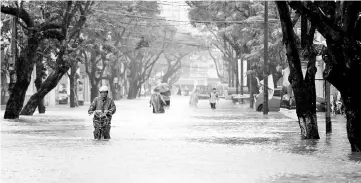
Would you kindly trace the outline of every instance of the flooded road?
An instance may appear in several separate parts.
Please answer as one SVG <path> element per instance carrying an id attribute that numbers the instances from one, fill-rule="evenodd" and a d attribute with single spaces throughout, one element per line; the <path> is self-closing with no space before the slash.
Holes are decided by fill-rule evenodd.
<path id="1" fill-rule="evenodd" d="M 170 109 L 164 114 L 152 114 L 147 99 L 141 99 L 130 101 L 125 100 L 116 102 L 117 111 L 112 120 L 111 141 L 101 141 L 93 140 L 92 117 L 87 115 L 87 106 L 74 109 L 63 108 L 59 109 L 51 109 L 44 115 L 37 115 L 30 117 L 23 117 L 15 121 L 2 121 L 1 138 L 1 182 L 17 183 L 108 182 L 165 182 L 199 183 L 260 182 L 361 182 L 361 155 L 351 153 L 346 134 L 346 123 L 342 116 L 337 116 L 333 121 L 333 134 L 325 136 L 324 119 L 319 119 L 319 126 L 320 140 L 300 140 L 300 130 L 297 121 L 277 112 L 272 112 L 265 116 L 261 113 L 248 109 L 249 104 L 241 105 L 234 105 L 229 101 L 221 100 L 215 111 L 211 110 L 207 101 L 201 101 L 198 108 L 188 108 L 188 97 L 173 97 Z"/>

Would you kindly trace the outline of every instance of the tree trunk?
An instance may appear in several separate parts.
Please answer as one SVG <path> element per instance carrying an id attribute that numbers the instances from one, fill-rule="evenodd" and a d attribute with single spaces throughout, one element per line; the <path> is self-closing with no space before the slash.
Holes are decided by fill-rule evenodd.
<path id="1" fill-rule="evenodd" d="M 291 84 L 296 102 L 296 111 L 299 121 L 299 126 L 300 124 L 302 138 L 307 139 L 319 139 L 316 111 L 316 93 L 314 79 L 315 81 L 315 74 L 317 70 L 315 66 L 316 58 L 316 54 L 314 49 L 312 45 L 313 38 L 313 34 L 307 36 L 310 40 L 309 44 L 303 48 L 302 57 L 304 60 L 308 60 L 307 70 L 306 73 L 305 78 L 303 78 L 300 56 L 300 47 L 297 46 L 296 37 L 295 33 L 294 33 L 288 5 L 284 2 L 276 2 L 279 11 L 282 28 L 284 45 L 286 46 L 287 54 L 290 70 L 289 80 Z"/>
<path id="2" fill-rule="evenodd" d="M 76 97 L 75 85 L 76 81 L 74 80 L 76 80 L 74 75 L 71 73 L 69 77 L 70 83 L 70 108 L 74 108 L 77 107 L 76 100 L 74 99 L 76 99 L 75 95 Z"/>
<path id="3" fill-rule="evenodd" d="M 43 72 L 45 68 L 44 69 L 44 64 L 42 62 L 42 58 L 44 57 L 41 57 L 40 61 L 39 59 L 36 65 L 36 78 L 34 82 L 36 88 L 38 92 L 42 84 L 43 76 L 44 73 Z M 40 99 L 38 102 L 38 110 L 39 114 L 45 113 L 46 109 L 45 105 L 44 104 L 44 99 Z"/>
<path id="4" fill-rule="evenodd" d="M 1 104 L 2 106 L 5 102 L 5 99 L 7 87 L 3 86 L 1 86 Z"/>
<path id="5" fill-rule="evenodd" d="M 352 92 L 342 92 L 341 94 L 345 107 L 345 111 L 347 119 L 347 134 L 351 147 L 352 152 L 361 152 L 361 111 L 360 107 L 361 99 L 360 94 L 357 93 L 358 90 L 356 85 L 351 89 L 347 90 Z"/>
<path id="6" fill-rule="evenodd" d="M 127 99 L 133 99 L 137 98 L 139 91 L 140 87 L 137 83 L 133 81 L 134 82 L 130 82 L 129 86 L 128 97 Z"/>
<path id="7" fill-rule="evenodd" d="M 340 8 L 340 4 L 336 3 L 336 8 L 329 4 L 321 3 L 313 9 L 321 9 L 321 14 L 309 9 L 299 2 L 294 1 L 289 3 L 291 7 L 307 17 L 311 22 L 316 25 L 317 30 L 321 33 L 326 40 L 327 44 L 327 48 L 323 53 L 323 58 L 326 64 L 326 67 L 323 73 L 323 77 L 339 90 L 341 93 L 346 112 L 347 124 L 347 134 L 351 147 L 352 152 L 361 152 L 361 111 L 360 106 L 361 98 L 358 87 L 358 80 L 360 77 L 361 63 L 361 48 L 358 42 L 360 39 L 359 35 L 360 30 L 359 23 L 357 8 L 360 6 L 359 2 L 354 1 L 344 2 L 344 8 Z M 336 12 L 336 17 L 331 17 Z M 282 3 L 277 2 L 277 6 Z M 324 12 L 327 12 L 325 16 Z"/>
<path id="8" fill-rule="evenodd" d="M 331 40 L 327 40 L 327 48 L 323 56 L 324 60 L 326 64 L 326 67 L 323 73 L 324 78 L 328 81 L 340 91 L 343 102 L 345 109 L 347 124 L 346 126 L 348 139 L 350 143 L 352 152 L 361 152 L 361 107 L 360 109 L 361 96 L 359 92 L 357 79 L 361 78 L 360 75 L 361 67 L 359 63 L 361 62 L 361 53 L 360 48 L 354 40 L 346 36 L 344 38 L 339 40 L 341 42 L 336 42 Z"/>
<path id="9" fill-rule="evenodd" d="M 141 96 L 141 93 L 142 89 L 141 85 L 137 88 L 139 88 L 138 91 L 138 98 L 142 97 Z"/>
<path id="10" fill-rule="evenodd" d="M 93 101 L 98 95 L 99 90 L 98 85 L 99 82 L 98 81 L 94 81 L 95 83 L 92 82 L 91 87 L 91 101 Z"/>
<path id="11" fill-rule="evenodd" d="M 240 86 L 241 84 L 240 88 L 241 86 L 240 90 L 240 94 L 243 95 L 244 93 L 244 86 L 243 88 L 244 84 L 244 78 L 243 77 L 244 73 L 243 70 L 244 72 L 243 64 L 243 60 L 241 55 L 241 69 L 240 73 L 241 79 Z M 243 99 L 242 100 L 243 102 Z"/>
<path id="12" fill-rule="evenodd" d="M 35 111 L 38 104 L 38 101 L 44 98 L 48 92 L 55 88 L 60 80 L 67 71 L 67 69 L 65 68 L 58 68 L 52 72 L 42 84 L 40 88 L 36 93 L 32 95 L 28 102 L 21 112 L 21 115 L 33 115 L 33 114 Z"/>
<path id="13" fill-rule="evenodd" d="M 231 64 L 228 60 L 228 69 L 227 67 L 228 73 L 228 87 L 232 87 L 231 82 Z"/>
<path id="14" fill-rule="evenodd" d="M 132 82 L 131 81 L 129 88 L 128 95 L 127 99 L 135 99 L 137 96 L 139 89 L 138 85 L 136 83 Z"/>
<path id="15" fill-rule="evenodd" d="M 162 79 L 162 83 L 167 83 L 169 84 L 171 79 L 173 79 L 171 78 L 178 74 L 178 70 L 179 71 L 181 67 L 180 67 L 177 65 L 172 65 L 174 66 L 169 66 L 166 73 L 163 75 Z"/>
<path id="16" fill-rule="evenodd" d="M 36 53 L 39 44 L 37 39 L 31 36 L 28 40 L 27 47 L 21 51 L 20 57 L 16 59 L 16 81 L 14 85 L 14 88 L 11 93 L 8 101 L 6 106 L 6 110 L 4 114 L 4 119 L 16 119 L 18 118 L 24 103 L 26 92 L 30 83 L 31 79 L 31 75 L 33 70 L 35 53 Z"/>
<path id="17" fill-rule="evenodd" d="M 234 83 L 235 79 L 234 81 L 235 77 L 234 79 L 235 74 L 233 68 L 232 66 L 231 75 L 231 79 L 232 85 L 231 83 L 232 87 L 235 87 L 235 81 Z"/>
<path id="18" fill-rule="evenodd" d="M 236 74 L 235 72 L 236 76 L 236 94 L 239 94 L 239 67 L 238 69 L 239 66 L 237 58 L 235 61 L 236 61 Z"/>
<path id="19" fill-rule="evenodd" d="M 78 84 L 77 80 L 78 78 L 75 79 L 74 88 L 74 92 L 73 90 L 74 94 L 74 102 L 76 107 L 79 107 L 78 94 L 77 95 L 78 88 Z"/>
<path id="20" fill-rule="evenodd" d="M 78 107 L 77 88 L 77 80 L 79 77 L 79 76 L 76 72 L 78 68 L 78 63 L 77 61 L 73 61 L 71 64 L 70 73 L 68 76 L 69 77 L 70 85 L 70 106 L 71 108 Z"/>
<path id="21" fill-rule="evenodd" d="M 172 76 L 169 80 L 168 82 L 170 86 L 171 84 L 171 86 L 175 84 L 173 83 L 175 83 L 179 80 L 180 76 L 180 72 L 178 72 Z"/>
<path id="22" fill-rule="evenodd" d="M 109 80 L 109 84 L 112 95 L 113 96 L 111 96 L 113 100 L 117 100 L 116 90 L 114 82 L 114 77 L 110 77 Z"/>
<path id="23" fill-rule="evenodd" d="M 166 72 L 162 77 L 162 81 L 160 82 L 164 83 L 168 83 L 169 80 L 171 76 L 175 73 L 174 69 L 170 66 L 169 65 Z"/>
<path id="24" fill-rule="evenodd" d="M 298 117 L 302 135 L 306 139 L 319 139 L 316 111 L 316 99 L 315 76 L 316 71 L 315 64 L 316 63 L 309 63 L 313 61 L 310 61 L 309 62 L 305 80 L 300 82 L 298 79 L 293 78 L 291 83 L 296 103 L 296 112 Z M 314 61 L 315 62 L 315 57 Z"/>
<path id="25" fill-rule="evenodd" d="M 301 113 L 303 114 L 297 113 L 298 119 L 299 121 L 299 125 L 301 129 L 301 134 L 302 138 L 307 139 L 319 139 L 318 129 L 317 124 L 317 118 L 316 114 L 308 113 Z"/>
<path id="26" fill-rule="evenodd" d="M 163 74 L 162 81 L 162 83 L 168 83 L 170 77 L 171 76 L 167 75 L 167 72 L 164 76 Z"/>

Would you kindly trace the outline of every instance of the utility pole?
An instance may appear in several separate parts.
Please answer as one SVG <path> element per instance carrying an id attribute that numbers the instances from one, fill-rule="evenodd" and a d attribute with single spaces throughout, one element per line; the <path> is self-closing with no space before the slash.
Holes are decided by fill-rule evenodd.
<path id="1" fill-rule="evenodd" d="M 235 58 L 236 70 L 236 75 L 235 73 L 236 79 L 236 84 L 235 82 L 236 86 L 236 93 L 238 96 L 239 92 L 239 65 L 238 60 L 239 62 L 237 55 L 237 54 L 233 57 Z"/>
<path id="2" fill-rule="evenodd" d="M 243 53 L 243 46 L 241 49 L 241 56 L 240 60 L 241 68 L 240 66 L 241 71 L 240 72 L 241 81 L 240 88 L 241 86 L 240 91 L 242 96 L 244 94 L 243 87 L 244 84 L 243 73 L 244 75 L 243 70 L 244 70 L 243 65 L 242 53 L 243 55 L 242 51 Z M 243 100 L 242 98 L 242 102 L 243 104 Z"/>
<path id="3" fill-rule="evenodd" d="M 247 75 L 249 79 L 249 88 L 248 88 L 250 95 L 250 108 L 254 108 L 253 107 L 254 100 L 253 102 L 254 99 L 252 87 L 252 73 Z"/>
<path id="4" fill-rule="evenodd" d="M 330 105 L 330 84 L 327 80 L 323 80 L 325 81 L 325 92 L 326 108 L 326 112 L 325 116 L 326 120 L 326 134 L 331 133 L 332 131 L 332 126 L 330 114 L 330 108 L 331 110 Z"/>
<path id="5" fill-rule="evenodd" d="M 268 114 L 268 3 L 269 2 L 265 1 L 264 20 L 264 68 L 263 72 L 264 82 L 264 88 L 263 86 L 264 92 L 263 111 L 264 116 L 265 115 Z"/>

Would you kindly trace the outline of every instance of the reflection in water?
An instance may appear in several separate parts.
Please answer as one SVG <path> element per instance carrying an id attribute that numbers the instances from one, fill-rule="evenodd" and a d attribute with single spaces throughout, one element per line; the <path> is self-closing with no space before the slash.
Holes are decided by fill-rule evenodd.
<path id="1" fill-rule="evenodd" d="M 350 152 L 350 154 L 348 156 L 349 160 L 354 161 L 360 163 L 361 166 L 361 152 Z"/>
<path id="2" fill-rule="evenodd" d="M 293 145 L 291 151 L 293 153 L 306 154 L 310 154 L 317 153 L 318 149 L 319 151 L 318 146 L 319 140 L 317 139 L 304 139 L 300 140 L 298 145 Z"/>

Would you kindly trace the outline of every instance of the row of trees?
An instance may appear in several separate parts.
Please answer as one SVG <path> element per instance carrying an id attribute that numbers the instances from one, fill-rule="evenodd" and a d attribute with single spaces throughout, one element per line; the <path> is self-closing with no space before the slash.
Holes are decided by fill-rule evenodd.
<path id="1" fill-rule="evenodd" d="M 223 53 L 223 60 L 226 61 L 225 65 L 229 73 L 228 78 L 230 84 L 235 83 L 238 93 L 239 83 L 244 83 L 244 81 L 238 81 L 238 73 L 240 72 L 238 69 L 238 61 L 248 60 L 248 67 L 252 68 L 261 79 L 263 77 L 263 73 L 261 69 L 263 66 L 263 57 L 262 57 L 264 41 L 263 34 L 264 34 L 262 20 L 263 22 L 264 2 L 228 2 L 214 1 L 210 2 L 204 1 L 201 2 L 189 1 L 188 4 L 191 8 L 189 14 L 192 24 L 200 30 L 204 32 L 209 32 L 211 41 L 210 41 L 209 45 L 211 49 L 217 49 Z M 277 24 L 271 24 L 269 31 L 269 45 L 270 62 L 269 73 L 274 75 L 275 84 L 280 77 L 276 69 L 277 65 L 285 66 L 285 50 L 281 43 L 281 29 L 277 29 L 281 26 Z M 278 18 L 277 10 L 274 4 L 270 8 L 270 18 L 274 19 Z M 216 65 L 221 65 L 217 59 L 214 59 Z M 241 65 L 241 69 L 243 69 L 243 65 Z M 222 78 L 226 80 L 227 78 Z"/>
<path id="2" fill-rule="evenodd" d="M 322 52 L 323 61 L 327 64 L 322 76 L 340 91 L 345 107 L 347 122 L 347 135 L 353 152 L 361 152 L 361 112 L 360 107 L 361 97 L 357 91 L 357 84 L 353 82 L 355 78 L 360 78 L 361 60 L 361 38 L 359 33 L 361 30 L 361 2 L 349 1 L 305 2 L 296 2 L 276 2 L 280 17 L 283 35 L 283 42 L 287 50 L 287 57 L 291 72 L 289 80 L 295 93 L 297 107 L 296 111 L 299 118 L 302 135 L 306 138 L 318 138 L 317 121 L 315 107 L 315 94 L 314 79 L 316 70 L 315 63 L 315 57 L 317 50 L 313 44 L 313 38 L 316 29 L 326 40 L 327 45 Z M 294 32 L 292 21 L 291 8 L 295 11 L 294 19 L 296 20 L 301 16 L 301 40 L 298 39 Z M 301 60 L 308 60 L 306 75 L 307 76 L 303 77 L 300 64 Z"/>
<path id="3" fill-rule="evenodd" d="M 346 108 L 347 126 L 347 133 L 351 146 L 352 151 L 361 151 L 361 111 L 359 105 L 361 98 L 357 93 L 357 84 L 353 82 L 354 78 L 359 78 L 361 38 L 359 33 L 361 29 L 361 20 L 360 15 L 361 7 L 359 2 L 338 1 L 318 2 L 304 2 L 295 1 L 291 2 L 269 2 L 268 16 L 270 20 L 281 20 L 270 22 L 268 31 L 270 64 L 267 75 L 276 72 L 274 67 L 279 64 L 283 65 L 287 60 L 290 72 L 289 80 L 292 86 L 297 106 L 296 111 L 299 121 L 302 137 L 306 139 L 319 139 L 316 112 L 316 91 L 315 87 L 316 61 L 316 55 L 322 54 L 323 59 L 326 64 L 326 68 L 323 74 L 325 79 L 337 88 L 341 93 Z M 229 62 L 229 71 L 237 73 L 237 59 L 246 59 L 253 64 L 263 68 L 263 51 L 264 35 L 263 26 L 265 2 L 219 2 L 189 1 L 188 4 L 191 8 L 189 16 L 195 26 L 201 30 L 210 32 L 213 39 L 212 45 L 223 52 L 225 60 Z M 314 37 L 316 30 L 326 39 L 327 46 L 314 45 Z M 307 63 L 305 77 L 302 72 L 301 61 Z M 301 28 L 301 33 L 297 34 L 297 28 Z M 258 73 L 262 79 L 263 72 Z M 276 81 L 279 77 L 274 77 Z"/>
<path id="4" fill-rule="evenodd" d="M 114 99 L 118 99 L 119 88 L 113 83 L 121 83 L 127 87 L 128 93 L 128 99 L 134 99 L 140 92 L 141 88 L 151 76 L 155 65 L 162 60 L 166 60 L 166 73 L 163 78 L 163 82 L 176 81 L 181 61 L 194 46 L 180 43 L 179 38 L 193 40 L 192 35 L 180 36 L 175 27 L 169 24 L 160 15 L 160 8 L 157 2 L 139 1 L 111 2 L 75 1 L 22 2 L 7 2 L 1 4 L 1 11 L 4 15 L 17 17 L 18 36 L 23 39 L 18 39 L 19 54 L 16 59 L 16 81 L 14 86 L 11 90 L 4 117 L 6 119 L 15 119 L 22 115 L 32 115 L 38 106 L 40 112 L 45 112 L 43 100 L 47 93 L 56 87 L 61 78 L 66 74 L 70 79 L 70 107 L 77 107 L 77 81 L 79 77 L 78 70 L 81 64 L 89 78 L 91 87 L 91 100 L 98 95 L 98 87 L 104 81 L 108 81 Z M 37 74 L 36 73 L 35 83 L 37 90 L 24 107 L 25 94 L 31 81 L 31 75 L 35 65 Z M 5 25 L 6 29 L 2 32 L 2 36 L 10 32 L 10 25 Z"/>

